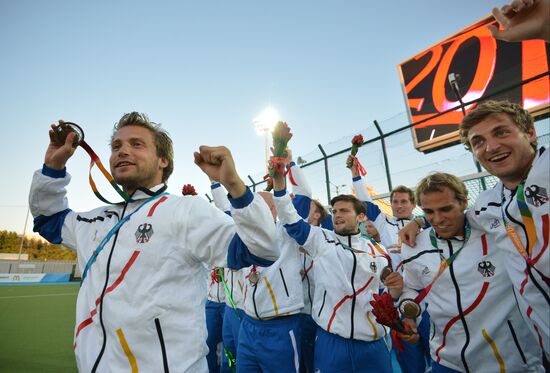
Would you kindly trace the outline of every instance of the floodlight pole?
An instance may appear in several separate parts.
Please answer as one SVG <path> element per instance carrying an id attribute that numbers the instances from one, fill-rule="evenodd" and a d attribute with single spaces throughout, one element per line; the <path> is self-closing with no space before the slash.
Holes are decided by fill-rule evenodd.
<path id="1" fill-rule="evenodd" d="M 23 232 L 21 238 L 20 247 L 19 249 L 18 260 L 19 264 L 21 260 L 21 255 L 24 241 L 27 224 L 30 210 L 30 206 L 27 210 L 26 218 L 25 220 Z"/>
<path id="2" fill-rule="evenodd" d="M 381 141 L 382 152 L 383 152 L 384 163 L 387 179 L 388 187 L 390 191 L 393 189 L 392 186 L 391 176 L 390 173 L 388 161 L 385 140 L 385 136 L 381 130 L 381 129 L 377 121 L 378 120 L 373 120 L 374 124 L 376 128 L 379 133 Z"/>
<path id="3" fill-rule="evenodd" d="M 330 179 L 328 167 L 328 159 L 326 154 L 321 144 L 317 144 L 323 156 L 324 165 L 325 169 L 325 174 L 327 192 L 328 202 L 329 204 L 331 200 L 330 182 Z"/>
<path id="4" fill-rule="evenodd" d="M 460 104 L 460 107 L 464 118 L 466 115 L 466 110 L 461 96 L 460 89 L 458 83 L 458 79 L 460 79 L 460 74 L 450 73 L 448 76 L 448 80 L 454 94 Z M 473 156 L 474 163 L 476 167 L 478 173 L 482 173 L 482 169 L 479 162 Z M 487 190 L 486 184 L 484 178 L 481 178 L 481 185 L 483 190 Z"/>

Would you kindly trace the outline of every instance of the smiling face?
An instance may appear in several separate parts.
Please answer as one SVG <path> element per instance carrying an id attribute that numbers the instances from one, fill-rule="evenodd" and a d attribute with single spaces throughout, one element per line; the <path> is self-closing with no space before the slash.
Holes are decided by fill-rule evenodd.
<path id="1" fill-rule="evenodd" d="M 391 206 L 394 217 L 400 219 L 409 218 L 412 214 L 415 204 L 411 202 L 409 193 L 405 192 L 393 192 L 391 199 Z"/>
<path id="2" fill-rule="evenodd" d="M 425 215 L 425 217 L 439 236 L 446 239 L 464 235 L 464 211 L 467 205 L 467 201 L 460 202 L 455 196 L 455 192 L 448 187 L 444 187 L 439 191 L 429 191 L 420 195 L 420 205 Z"/>
<path id="3" fill-rule="evenodd" d="M 468 138 L 473 154 L 488 172 L 498 177 L 508 189 L 514 189 L 522 180 L 534 158 L 535 151 L 530 143 L 536 141 L 536 134 L 534 128 L 524 132 L 515 124 L 509 115 L 505 114 L 493 114 L 472 127 L 469 131 Z"/>
<path id="4" fill-rule="evenodd" d="M 360 221 L 364 220 L 365 214 L 363 213 L 357 214 L 354 208 L 353 202 L 349 201 L 338 201 L 333 204 L 332 208 L 333 218 L 334 232 L 340 235 L 344 235 L 355 234 L 359 232 L 359 228 L 358 226 Z"/>
<path id="5" fill-rule="evenodd" d="M 113 135 L 111 142 L 111 149 L 110 166 L 113 177 L 118 184 L 120 184 L 127 193 L 132 193 L 139 187 L 151 188 L 161 183 L 163 175 L 163 169 L 167 167 L 168 161 L 158 156 L 152 132 L 146 128 L 138 126 L 129 125 L 121 128 Z"/>

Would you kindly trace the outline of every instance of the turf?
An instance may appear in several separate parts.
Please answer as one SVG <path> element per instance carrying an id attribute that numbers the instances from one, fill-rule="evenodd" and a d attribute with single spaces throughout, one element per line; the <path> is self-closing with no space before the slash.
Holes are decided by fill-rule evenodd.
<path id="1" fill-rule="evenodd" d="M 72 346 L 73 342 L 73 332 L 75 321 L 75 308 L 78 285 L 26 285 L 0 286 L 0 372 L 77 372 Z"/>
<path id="2" fill-rule="evenodd" d="M 73 349 L 72 350 L 76 298 L 79 284 L 64 285 L 26 285 L 0 286 L 0 372 L 4 373 L 21 372 L 27 373 L 42 372 L 77 372 Z M 394 356 L 392 356 L 394 373 L 400 373 L 401 371 Z"/>

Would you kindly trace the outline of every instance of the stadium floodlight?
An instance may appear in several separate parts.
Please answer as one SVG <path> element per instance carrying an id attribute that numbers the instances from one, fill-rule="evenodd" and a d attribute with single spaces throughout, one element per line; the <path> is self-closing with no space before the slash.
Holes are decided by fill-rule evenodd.
<path id="1" fill-rule="evenodd" d="M 258 135 L 263 135 L 267 132 L 270 132 L 278 121 L 280 117 L 278 113 L 273 107 L 269 106 L 261 112 L 258 116 L 253 119 L 253 123 L 255 127 L 256 131 Z"/>
<path id="2" fill-rule="evenodd" d="M 269 150 L 269 137 L 271 131 L 279 120 L 280 117 L 278 113 L 273 107 L 269 106 L 262 111 L 259 115 L 252 120 L 255 128 L 258 135 L 263 135 L 265 143 L 265 157 L 266 171 L 268 170 Z"/>

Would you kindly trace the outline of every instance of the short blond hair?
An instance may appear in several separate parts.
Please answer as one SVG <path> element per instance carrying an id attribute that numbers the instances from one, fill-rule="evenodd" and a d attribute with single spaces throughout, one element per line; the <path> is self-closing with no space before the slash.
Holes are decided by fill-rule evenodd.
<path id="1" fill-rule="evenodd" d="M 468 201 L 468 192 L 464 183 L 457 177 L 451 174 L 446 173 L 436 172 L 425 177 L 417 184 L 415 191 L 417 200 L 420 204 L 420 197 L 424 194 L 432 192 L 443 192 L 443 189 L 446 187 L 453 191 L 455 195 L 455 199 L 463 203 Z"/>

